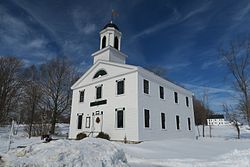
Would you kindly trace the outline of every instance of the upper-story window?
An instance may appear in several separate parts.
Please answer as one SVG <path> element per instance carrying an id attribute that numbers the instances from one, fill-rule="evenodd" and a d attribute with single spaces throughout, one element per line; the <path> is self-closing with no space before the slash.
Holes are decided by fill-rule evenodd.
<path id="1" fill-rule="evenodd" d="M 189 107 L 189 99 L 190 98 L 186 97 L 186 106 Z"/>
<path id="2" fill-rule="evenodd" d="M 163 99 L 164 99 L 164 87 L 160 86 L 159 88 L 160 98 Z"/>
<path id="3" fill-rule="evenodd" d="M 144 79 L 143 82 L 143 86 L 144 92 L 145 94 L 149 94 L 149 81 Z"/>
<path id="4" fill-rule="evenodd" d="M 174 92 L 174 97 L 175 103 L 178 103 L 178 93 L 176 92 Z"/>
<path id="5" fill-rule="evenodd" d="M 104 70 L 100 70 L 97 72 L 96 73 L 93 78 L 93 79 L 98 78 L 107 74 L 108 73 Z"/>
<path id="6" fill-rule="evenodd" d="M 106 37 L 105 35 L 102 39 L 102 48 L 105 48 L 106 46 Z"/>
<path id="7" fill-rule="evenodd" d="M 114 40 L 114 48 L 116 48 L 118 50 L 119 41 L 117 35 Z"/>
<path id="8" fill-rule="evenodd" d="M 117 95 L 125 94 L 124 93 L 124 85 L 125 79 L 121 79 L 123 80 L 118 80 L 116 81 L 117 85 Z"/>
<path id="9" fill-rule="evenodd" d="M 80 98 L 79 96 L 79 102 L 84 102 L 84 94 L 85 90 L 81 91 L 79 93 Z"/>
<path id="10" fill-rule="evenodd" d="M 96 86 L 96 99 L 101 99 L 102 97 L 102 85 L 98 85 L 100 86 Z"/>

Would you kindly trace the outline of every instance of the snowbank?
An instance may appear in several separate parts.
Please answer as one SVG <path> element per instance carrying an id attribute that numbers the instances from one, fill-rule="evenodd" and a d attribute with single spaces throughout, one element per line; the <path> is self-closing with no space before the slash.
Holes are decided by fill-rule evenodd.
<path id="1" fill-rule="evenodd" d="M 49 143 L 44 143 L 32 145 L 22 149 L 13 150 L 8 152 L 8 153 L 2 156 L 6 166 L 21 167 L 27 166 L 38 167 L 57 167 L 61 166 L 74 167 L 94 167 L 109 167 L 113 166 L 120 167 L 127 166 L 127 160 L 125 154 L 121 148 L 116 144 L 106 140 L 100 139 L 91 138 L 87 138 L 79 141 L 71 140 L 61 140 L 53 141 Z"/>

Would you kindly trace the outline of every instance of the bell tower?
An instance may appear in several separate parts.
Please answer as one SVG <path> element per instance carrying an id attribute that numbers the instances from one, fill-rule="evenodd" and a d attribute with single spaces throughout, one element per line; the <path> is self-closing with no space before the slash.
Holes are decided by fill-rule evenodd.
<path id="1" fill-rule="evenodd" d="M 92 55 L 94 59 L 94 64 L 99 61 L 101 60 L 104 61 L 108 61 L 118 63 L 125 64 L 126 62 L 127 55 L 124 54 L 120 51 L 121 47 L 121 38 L 122 34 L 119 30 L 118 26 L 111 21 L 107 24 L 104 27 L 100 32 L 100 50 L 92 54 Z"/>
<path id="2" fill-rule="evenodd" d="M 118 26 L 113 23 L 112 24 L 112 20 L 111 22 L 105 25 L 103 29 L 100 33 L 100 49 L 102 49 L 108 46 L 110 46 L 120 51 L 121 42 L 121 38 L 122 34 L 119 30 Z"/>

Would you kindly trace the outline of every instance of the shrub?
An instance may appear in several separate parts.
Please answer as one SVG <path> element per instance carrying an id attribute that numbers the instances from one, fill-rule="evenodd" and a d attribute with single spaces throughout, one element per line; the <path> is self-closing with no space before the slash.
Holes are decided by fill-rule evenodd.
<path id="1" fill-rule="evenodd" d="M 96 138 L 100 138 L 108 140 L 110 140 L 110 136 L 107 134 L 103 132 L 99 132 L 99 133 L 96 137 Z"/>
<path id="2" fill-rule="evenodd" d="M 87 137 L 87 135 L 83 132 L 79 133 L 78 133 L 76 137 L 76 140 L 81 140 Z"/>

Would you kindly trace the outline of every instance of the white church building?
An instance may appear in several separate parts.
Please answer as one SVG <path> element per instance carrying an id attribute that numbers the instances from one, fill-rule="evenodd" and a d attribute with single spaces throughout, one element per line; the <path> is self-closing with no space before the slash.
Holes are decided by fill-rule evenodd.
<path id="1" fill-rule="evenodd" d="M 106 25 L 100 33 L 100 50 L 92 54 L 93 60 L 93 64 L 91 68 L 87 70 L 83 76 L 71 87 L 73 91 L 70 125 L 69 136 L 70 139 L 75 139 L 78 133 L 84 132 L 88 135 L 97 135 L 100 131 L 110 135 L 111 140 L 122 141 L 126 138 L 129 141 L 139 142 L 149 140 L 158 140 L 168 138 L 175 138 L 186 137 L 195 138 L 192 92 L 189 91 L 141 67 L 126 64 L 127 55 L 121 52 L 121 38 L 122 34 L 117 26 L 111 22 Z"/>

